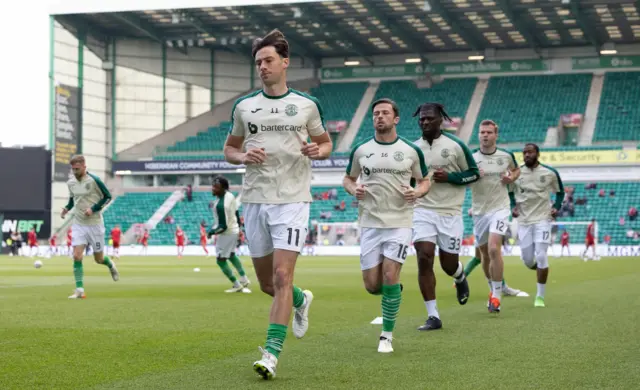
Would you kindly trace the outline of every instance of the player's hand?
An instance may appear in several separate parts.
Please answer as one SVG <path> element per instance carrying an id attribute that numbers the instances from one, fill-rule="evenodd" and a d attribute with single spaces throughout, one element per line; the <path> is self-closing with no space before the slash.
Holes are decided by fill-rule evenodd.
<path id="1" fill-rule="evenodd" d="M 439 169 L 434 172 L 433 177 L 434 181 L 440 183 L 446 183 L 448 180 L 448 174 L 443 169 Z"/>
<path id="2" fill-rule="evenodd" d="M 242 161 L 243 165 L 261 164 L 265 162 L 267 156 L 264 148 L 254 148 L 247 150 Z"/>
<path id="3" fill-rule="evenodd" d="M 361 184 L 356 187 L 355 194 L 356 199 L 360 201 L 363 200 L 364 200 L 366 192 L 366 185 Z"/>
<path id="4" fill-rule="evenodd" d="M 480 177 L 484 177 L 485 173 L 483 169 L 481 168 L 479 168 L 479 173 Z"/>
<path id="5" fill-rule="evenodd" d="M 309 157 L 311 159 L 316 159 L 321 156 L 320 155 L 320 151 L 319 147 L 317 143 L 308 143 L 305 141 L 303 141 L 303 145 L 301 149 L 301 153 L 305 156 Z"/>
<path id="6" fill-rule="evenodd" d="M 61 218 L 64 219 L 69 210 L 65 208 L 63 208 L 61 212 Z"/>
<path id="7" fill-rule="evenodd" d="M 514 207 L 512 210 L 512 215 L 514 218 L 518 218 L 519 216 L 519 212 L 517 208 L 518 207 Z"/>
<path id="8" fill-rule="evenodd" d="M 501 179 L 501 182 L 506 185 L 514 183 L 513 182 L 513 181 L 511 173 L 508 170 L 500 175 Z"/>
<path id="9" fill-rule="evenodd" d="M 557 210 L 554 208 L 552 208 L 551 211 L 551 217 L 555 219 L 557 215 L 558 210 Z"/>
<path id="10" fill-rule="evenodd" d="M 406 203 L 412 204 L 416 201 L 417 197 L 417 195 L 414 188 L 413 188 L 409 186 L 404 186 L 403 184 L 402 189 L 403 187 L 403 191 L 404 199 L 408 202 Z"/>
<path id="11" fill-rule="evenodd" d="M 86 215 L 84 216 L 88 216 L 86 217 L 93 215 L 93 212 L 91 208 L 90 208 L 86 210 L 84 214 Z"/>

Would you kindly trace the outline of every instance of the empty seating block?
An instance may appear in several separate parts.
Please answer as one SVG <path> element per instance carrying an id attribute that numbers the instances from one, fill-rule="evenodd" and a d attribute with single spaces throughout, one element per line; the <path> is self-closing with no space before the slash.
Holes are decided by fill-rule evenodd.
<path id="1" fill-rule="evenodd" d="M 594 141 L 640 141 L 640 72 L 610 72 L 605 74 L 604 84 L 602 92 L 594 137 Z"/>
<path id="2" fill-rule="evenodd" d="M 117 197 L 105 212 L 103 216 L 104 218 L 107 237 L 112 229 L 119 223 L 123 234 L 134 224 L 139 223 L 145 223 L 164 202 L 171 194 L 171 192 L 135 193 L 131 192 Z"/>
<path id="3" fill-rule="evenodd" d="M 401 120 L 397 127 L 399 135 L 413 141 L 422 135 L 416 119 L 411 117 L 420 104 L 427 102 L 435 102 L 442 103 L 450 116 L 464 118 L 477 82 L 477 78 L 466 78 L 464 79 L 445 79 L 442 83 L 434 84 L 432 88 L 420 89 L 416 87 L 415 82 L 411 80 L 393 81 L 382 81 L 376 93 L 375 100 L 386 97 L 395 101 L 399 106 Z M 371 111 L 369 111 L 360 128 L 353 145 L 373 136 L 373 117 Z"/>
<path id="4" fill-rule="evenodd" d="M 211 127 L 207 131 L 199 132 L 196 136 L 192 136 L 171 146 L 167 148 L 167 152 L 192 152 L 215 151 L 222 151 L 232 122 L 223 122 L 218 125 L 219 126 Z"/>
<path id="5" fill-rule="evenodd" d="M 584 114 L 591 85 L 592 75 L 588 74 L 576 74 L 572 75 L 524 76 L 494 77 L 490 79 L 474 129 L 477 129 L 482 120 L 491 119 L 497 122 L 500 128 L 499 137 L 499 143 L 518 143 L 533 142 L 540 143 L 544 142 L 548 128 L 557 126 L 561 114 L 579 113 Z M 470 140 L 471 144 L 478 145 L 477 130 Z"/>

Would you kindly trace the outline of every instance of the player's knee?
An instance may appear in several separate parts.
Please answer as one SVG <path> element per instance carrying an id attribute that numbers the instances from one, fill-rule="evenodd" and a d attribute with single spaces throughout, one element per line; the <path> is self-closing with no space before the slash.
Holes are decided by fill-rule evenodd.
<path id="1" fill-rule="evenodd" d="M 536 269 L 537 267 L 534 250 L 532 246 L 527 248 L 522 248 L 521 251 L 521 257 L 526 267 L 530 269 Z"/>
<path id="2" fill-rule="evenodd" d="M 420 273 L 427 272 L 432 272 L 434 263 L 434 254 L 424 251 L 417 251 L 418 267 Z"/>
<path id="3" fill-rule="evenodd" d="M 548 262 L 548 258 L 546 252 L 537 252 L 536 256 L 537 268 L 540 269 L 546 269 L 549 267 Z"/>
<path id="4" fill-rule="evenodd" d="M 498 258 L 501 254 L 501 249 L 499 245 L 495 244 L 489 244 L 488 251 L 489 257 L 490 259 L 494 259 Z"/>
<path id="5" fill-rule="evenodd" d="M 293 274 L 292 271 L 284 267 L 279 267 L 275 270 L 273 279 L 274 281 L 274 286 L 275 290 L 285 289 L 291 287 L 293 282 L 292 278 Z"/>

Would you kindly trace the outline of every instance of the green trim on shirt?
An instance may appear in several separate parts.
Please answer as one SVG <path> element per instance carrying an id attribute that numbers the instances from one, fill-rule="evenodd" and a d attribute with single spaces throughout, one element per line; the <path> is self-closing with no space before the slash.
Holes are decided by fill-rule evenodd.
<path id="1" fill-rule="evenodd" d="M 420 166 L 421 172 L 423 176 L 423 178 L 427 176 L 428 174 L 428 167 L 427 167 L 423 151 L 414 143 L 403 137 L 399 137 L 400 139 L 415 150 L 418 155 Z M 416 182 L 411 186 L 415 187 Z"/>
<path id="2" fill-rule="evenodd" d="M 231 113 L 231 125 L 228 132 L 231 133 L 233 129 L 234 123 L 234 116 L 235 110 L 238 104 L 245 100 L 249 98 L 254 97 L 261 93 L 261 90 L 258 90 L 243 96 L 237 99 L 234 103 Z"/>
<path id="3" fill-rule="evenodd" d="M 477 181 L 480 177 L 480 173 L 472 153 L 468 147 L 460 139 L 453 135 L 446 132 L 442 132 L 443 136 L 447 137 L 457 143 L 463 151 L 468 168 L 469 169 L 459 172 L 449 172 L 447 181 L 452 184 L 459 185 L 466 185 Z"/>
<path id="4" fill-rule="evenodd" d="M 556 194 L 555 202 L 554 203 L 554 207 L 556 210 L 560 210 L 565 195 L 564 188 L 561 178 L 557 170 L 554 168 L 545 164 L 540 163 L 540 165 L 548 169 L 554 173 L 555 173 L 558 183 L 559 190 Z"/>
<path id="5" fill-rule="evenodd" d="M 349 162 L 346 170 L 346 174 L 351 177 L 351 171 L 353 159 L 358 148 L 363 145 L 369 142 L 373 139 L 373 138 L 374 137 L 367 139 L 359 143 L 353 147 L 349 157 Z"/>
<path id="6" fill-rule="evenodd" d="M 325 120 L 324 117 L 324 113 L 321 105 L 318 99 L 310 95 L 300 91 L 294 89 L 290 89 L 291 94 L 292 93 L 308 99 L 315 103 L 316 106 L 318 110 L 321 120 L 322 125 L 326 132 Z"/>
<path id="7" fill-rule="evenodd" d="M 214 234 L 220 234 L 227 230 L 225 207 L 225 202 L 226 192 L 220 198 L 216 206 L 216 213 L 218 221 L 218 225 L 214 229 Z"/>
<path id="8" fill-rule="evenodd" d="M 100 211 L 111 201 L 112 197 L 110 193 L 105 185 L 100 178 L 90 173 L 87 173 L 96 183 L 103 196 L 101 200 L 91 207 L 91 210 L 95 213 Z"/>

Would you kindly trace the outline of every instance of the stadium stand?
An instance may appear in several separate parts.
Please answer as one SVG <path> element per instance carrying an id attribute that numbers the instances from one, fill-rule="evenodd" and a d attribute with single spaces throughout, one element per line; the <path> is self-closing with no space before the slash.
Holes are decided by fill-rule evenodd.
<path id="1" fill-rule="evenodd" d="M 640 109 L 640 88 L 636 87 L 640 84 L 640 72 L 612 72 L 605 74 L 605 77 L 596 124 L 596 130 L 594 136 L 594 142 L 605 141 L 640 141 Z"/>
<path id="2" fill-rule="evenodd" d="M 117 197 L 103 215 L 107 234 L 118 224 L 120 225 L 122 232 L 126 232 L 133 224 L 146 222 L 171 194 L 171 192 L 129 192 Z"/>
<path id="3" fill-rule="evenodd" d="M 410 140 L 414 140 L 420 138 L 420 130 L 415 119 L 411 117 L 418 106 L 425 102 L 439 102 L 443 104 L 449 116 L 465 118 L 466 113 L 477 82 L 477 78 L 464 78 L 460 79 L 446 79 L 441 83 L 434 84 L 430 89 L 418 89 L 414 81 L 409 80 L 395 81 L 382 81 L 377 91 L 375 99 L 379 99 L 385 97 L 390 98 L 396 102 L 401 110 L 400 114 L 401 120 L 397 128 L 400 135 Z M 354 141 L 354 145 L 372 136 L 372 114 L 369 110 Z"/>
<path id="4" fill-rule="evenodd" d="M 489 83 L 474 129 L 477 129 L 482 119 L 491 119 L 497 122 L 500 127 L 499 143 L 507 143 L 544 142 L 548 127 L 557 126 L 561 114 L 584 113 L 589 95 L 592 74 L 575 74 L 568 75 L 493 77 L 489 79 Z M 471 144 L 478 144 L 477 137 L 471 137 Z"/>
<path id="5" fill-rule="evenodd" d="M 222 122 L 217 126 L 208 128 L 206 131 L 199 132 L 196 136 L 189 137 L 186 139 L 168 147 L 166 151 L 169 152 L 197 152 L 222 151 L 231 123 L 232 122 Z"/>

